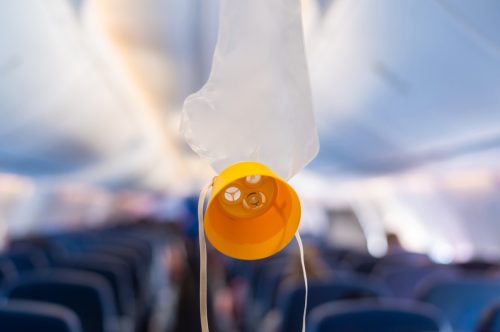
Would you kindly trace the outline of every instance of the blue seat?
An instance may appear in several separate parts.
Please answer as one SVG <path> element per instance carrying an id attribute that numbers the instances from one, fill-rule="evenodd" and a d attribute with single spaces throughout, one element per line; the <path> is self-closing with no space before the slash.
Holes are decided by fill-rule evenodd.
<path id="1" fill-rule="evenodd" d="M 131 281 L 125 268 L 112 259 L 108 259 L 105 257 L 82 255 L 66 259 L 62 259 L 54 262 L 54 266 L 61 268 L 66 268 L 91 272 L 99 274 L 109 282 L 116 303 L 117 313 L 121 316 L 134 316 L 134 301 Z"/>
<path id="2" fill-rule="evenodd" d="M 43 254 L 50 265 L 54 260 L 66 254 L 65 248 L 61 245 L 55 241 L 48 237 L 28 237 L 30 238 L 18 239 L 14 240 L 9 246 L 14 250 L 18 250 L 22 249 L 27 250 L 37 251 Z"/>
<path id="3" fill-rule="evenodd" d="M 144 325 L 150 310 L 151 301 L 149 295 L 149 289 L 148 285 L 150 281 L 149 271 L 149 267 L 136 249 L 112 243 L 105 243 L 98 241 L 100 242 L 90 242 L 85 245 L 85 254 L 97 255 L 120 261 L 123 264 L 127 264 L 127 269 L 131 274 L 134 296 L 136 312 L 135 319 L 136 323 L 140 326 Z"/>
<path id="4" fill-rule="evenodd" d="M 125 238 L 119 239 L 109 238 L 95 240 L 89 243 L 86 251 L 107 253 L 124 259 L 132 265 L 136 276 L 134 278 L 139 289 L 143 301 L 149 300 L 149 283 L 152 260 L 152 255 L 147 248 L 136 242 L 128 240 Z"/>
<path id="5" fill-rule="evenodd" d="M 329 303 L 319 306 L 311 312 L 308 324 L 308 331 L 313 332 L 377 332 L 381 331 L 388 332 L 416 332 L 429 331 L 440 332 L 451 331 L 451 327 L 444 317 L 436 310 L 430 306 L 418 303 L 408 302 L 371 302 L 359 301 L 345 301 L 334 303 Z"/>
<path id="6" fill-rule="evenodd" d="M 35 249 L 31 248 L 16 248 L 3 253 L 0 257 L 0 262 L 4 261 L 8 261 L 12 263 L 15 268 L 16 272 L 20 273 L 34 270 L 40 268 L 47 267 L 49 263 L 47 259 L 43 253 Z"/>
<path id="7" fill-rule="evenodd" d="M 243 318 L 244 324 L 248 326 L 250 330 L 254 328 L 255 322 L 262 318 L 261 315 L 263 313 L 265 304 L 262 301 L 263 288 L 267 288 L 267 285 L 274 276 L 274 272 L 270 272 L 275 270 L 283 271 L 286 261 L 284 252 L 279 252 L 278 254 L 261 260 L 244 262 L 244 261 L 228 259 L 227 262 L 230 274 L 245 279 L 248 284 L 249 294 L 244 299 L 244 307 L 247 309 L 243 311 Z"/>
<path id="8" fill-rule="evenodd" d="M 76 315 L 70 310 L 61 306 L 47 303 L 30 301 L 11 301 L 4 305 L 0 306 L 0 327 L 1 331 L 10 332 L 38 332 L 42 331 L 53 332 L 81 332 L 81 327 L 80 322 Z"/>
<path id="9" fill-rule="evenodd" d="M 340 247 L 332 247 L 327 245 L 323 245 L 321 249 L 323 255 L 326 260 L 331 260 L 335 261 L 339 263 L 343 262 L 346 263 L 344 260 L 352 251 L 351 249 Z"/>
<path id="10" fill-rule="evenodd" d="M 389 268 L 387 268 L 381 271 L 377 271 L 377 276 L 390 288 L 393 295 L 400 298 L 413 298 L 420 283 L 424 280 L 432 278 L 433 280 L 444 279 L 446 280 L 454 278 L 458 272 L 451 267 L 447 266 L 433 265 L 428 265 L 424 266 L 404 266 Z"/>
<path id="11" fill-rule="evenodd" d="M 50 253 L 58 258 L 71 255 L 76 253 L 80 253 L 84 252 L 84 246 L 81 238 L 73 235 L 59 234 L 48 239 L 49 244 L 48 249 L 53 253 Z M 55 250 L 58 252 L 53 252 Z"/>
<path id="12" fill-rule="evenodd" d="M 125 246 L 129 248 L 132 248 L 138 252 L 141 256 L 146 265 L 152 264 L 154 247 L 153 243 L 151 243 L 154 239 L 145 240 L 137 236 L 132 233 L 124 231 L 114 231 L 106 233 L 100 240 L 109 243 Z"/>
<path id="13" fill-rule="evenodd" d="M 277 292 L 280 281 L 283 275 L 287 260 L 276 260 L 271 263 L 264 264 L 265 268 L 259 272 L 254 291 L 254 300 L 252 305 L 255 310 L 256 317 L 261 318 L 264 314 L 266 312 L 271 309 L 277 296 L 278 292 Z"/>
<path id="14" fill-rule="evenodd" d="M 446 316 L 452 324 L 454 329 L 458 331 L 474 331 L 478 324 L 482 312 L 491 305 L 500 299 L 500 281 L 497 279 L 475 278 L 462 279 L 443 281 L 430 281 L 422 287 L 417 298 L 424 302 L 432 304 L 440 309 Z"/>
<path id="15" fill-rule="evenodd" d="M 250 262 L 251 269 L 248 276 L 249 282 L 251 287 L 252 295 L 252 299 L 256 299 L 259 295 L 259 285 L 263 283 L 267 279 L 269 271 L 273 270 L 277 270 L 281 271 L 285 268 L 287 260 L 286 256 L 280 252 L 278 255 L 273 256 L 260 260 L 254 262 Z"/>
<path id="16" fill-rule="evenodd" d="M 56 260 L 67 259 L 74 259 L 81 256 L 106 259 L 109 262 L 114 261 L 113 265 L 119 265 L 125 268 L 129 277 L 132 281 L 132 290 L 135 302 L 141 297 L 142 290 L 141 286 L 146 281 L 141 279 L 144 267 L 134 252 L 115 245 L 108 245 L 96 240 L 97 235 L 88 236 L 80 234 L 73 234 L 62 236 L 52 239 L 52 241 L 63 248 L 65 252 L 63 256 Z"/>
<path id="17" fill-rule="evenodd" d="M 86 249 L 86 253 L 102 254 L 112 256 L 117 258 L 128 264 L 133 271 L 133 279 L 134 287 L 139 290 L 139 295 L 141 295 L 143 284 L 146 280 L 146 276 L 147 265 L 142 261 L 140 256 L 132 248 L 128 248 L 117 245 L 100 243 L 95 245 L 89 245 Z"/>
<path id="18" fill-rule="evenodd" d="M 1 288 L 14 279 L 17 275 L 17 273 L 13 264 L 8 260 L 4 260 L 0 262 L 0 288 Z"/>
<path id="19" fill-rule="evenodd" d="M 400 266 L 424 266 L 432 264 L 430 258 L 426 255 L 418 253 L 410 252 L 403 252 L 397 253 L 389 254 L 381 258 L 374 267 L 373 272 L 379 271 L 388 268 Z"/>
<path id="20" fill-rule="evenodd" d="M 371 298 L 385 297 L 388 293 L 387 289 L 382 285 L 370 279 L 358 277 L 344 280 L 342 279 L 311 283 L 309 286 L 308 307 L 308 312 L 320 305 L 329 302 L 348 299 Z M 279 330 L 281 332 L 290 332 L 301 331 L 302 317 L 304 302 L 305 289 L 303 284 L 290 288 L 279 301 L 278 307 L 282 315 L 282 321 Z"/>
<path id="21" fill-rule="evenodd" d="M 366 253 L 359 252 L 353 251 L 349 251 L 351 252 L 346 253 L 343 258 L 341 262 L 349 267 L 353 270 L 359 273 L 364 274 L 370 274 L 375 266 L 379 261 L 379 259 L 370 255 Z"/>
<path id="22" fill-rule="evenodd" d="M 108 283 L 101 277 L 93 273 L 77 271 L 50 269 L 44 271 L 28 273 L 24 275 L 14 284 L 9 287 L 5 292 L 6 297 L 10 299 L 26 299 L 47 302 L 61 305 L 67 307 L 76 313 L 81 322 L 83 332 L 111 332 L 116 330 L 115 322 L 116 312 L 114 306 L 112 295 Z"/>
<path id="23" fill-rule="evenodd" d="M 500 303 L 496 303 L 496 304 L 489 307 L 483 314 L 477 329 L 477 332 L 500 332 Z"/>
<path id="24" fill-rule="evenodd" d="M 278 264 L 264 271 L 263 272 L 257 285 L 255 302 L 257 317 L 259 318 L 263 317 L 265 313 L 274 308 L 279 295 L 280 284 L 283 279 L 285 266 Z M 354 272 L 350 272 L 341 267 L 339 268 L 330 267 L 330 265 L 325 266 L 330 275 L 340 279 L 349 278 L 354 278 L 357 276 Z"/>
<path id="25" fill-rule="evenodd" d="M 475 259 L 470 261 L 456 264 L 454 266 L 466 272 L 473 272 L 483 273 L 494 269 L 498 267 L 498 264 L 494 262 L 487 261 L 479 259 Z"/>

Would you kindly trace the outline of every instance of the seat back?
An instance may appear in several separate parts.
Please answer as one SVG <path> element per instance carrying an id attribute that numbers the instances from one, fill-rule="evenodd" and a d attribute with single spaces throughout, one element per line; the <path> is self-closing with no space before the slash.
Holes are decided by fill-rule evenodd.
<path id="1" fill-rule="evenodd" d="M 473 278 L 475 279 L 464 279 L 443 281 L 435 281 L 423 286 L 418 297 L 422 301 L 432 304 L 440 309 L 446 316 L 452 324 L 454 328 L 459 331 L 474 331 L 478 323 L 482 312 L 491 305 L 500 299 L 500 281 L 497 279 Z"/>
<path id="2" fill-rule="evenodd" d="M 11 262 L 17 272 L 20 273 L 34 270 L 38 268 L 42 268 L 47 267 L 49 263 L 47 259 L 43 253 L 39 251 L 32 249 L 20 248 L 16 248 L 6 252 L 0 256 L 0 261 L 7 261 Z"/>
<path id="3" fill-rule="evenodd" d="M 404 298 L 413 298 L 420 283 L 424 280 L 432 278 L 433 280 L 450 279 L 454 279 L 457 275 L 457 271 L 450 267 L 435 265 L 428 265 L 424 266 L 407 266 L 396 268 L 386 269 L 383 271 L 378 271 L 377 274 L 391 290 L 392 294 L 397 297 Z"/>
<path id="4" fill-rule="evenodd" d="M 98 274 L 107 280 L 111 288 L 118 315 L 123 316 L 128 315 L 133 316 L 134 312 L 134 300 L 131 291 L 132 284 L 127 282 L 128 273 L 112 260 L 99 257 L 91 257 L 79 256 L 71 259 L 65 259 L 54 262 L 54 265 L 61 268 L 66 268 L 91 272 Z"/>
<path id="5" fill-rule="evenodd" d="M 0 288 L 3 288 L 4 285 L 13 280 L 17 274 L 17 273 L 13 264 L 8 260 L 1 260 L 0 263 Z"/>
<path id="6" fill-rule="evenodd" d="M 486 310 L 481 319 L 478 327 L 476 332 L 500 332 L 500 303 L 497 303 Z"/>
<path id="7" fill-rule="evenodd" d="M 432 264 L 430 258 L 426 255 L 418 253 L 408 252 L 402 252 L 400 253 L 388 254 L 380 259 L 375 266 L 373 270 L 374 272 L 382 270 L 388 268 L 404 266 L 424 266 Z"/>
<path id="8" fill-rule="evenodd" d="M 81 321 L 83 332 L 109 332 L 114 321 L 116 314 L 110 289 L 106 281 L 101 277 L 93 273 L 65 270 L 48 270 L 41 272 L 36 272 L 24 275 L 19 281 L 6 290 L 6 296 L 11 299 L 26 299 L 47 302 L 62 305 L 74 311 Z"/>
<path id="9" fill-rule="evenodd" d="M 67 308 L 57 305 L 47 303 L 30 301 L 11 301 L 4 305 L 0 306 L 0 326 L 2 331 L 6 331 L 14 332 L 18 331 L 27 332 L 38 332 L 42 331 L 59 332 L 81 332 L 81 327 L 80 322 L 76 315 Z"/>
<path id="10" fill-rule="evenodd" d="M 348 302 L 330 303 L 318 307 L 311 313 L 308 325 L 308 331 L 315 332 L 345 331 L 354 332 L 377 332 L 381 331 L 388 332 L 414 332 L 431 331 L 438 332 L 451 331 L 451 327 L 439 312 L 429 306 L 416 303 L 406 302 L 395 302 L 391 301 L 390 303 L 358 301 L 346 301 Z"/>
<path id="11" fill-rule="evenodd" d="M 384 286 L 366 278 L 357 277 L 345 280 L 341 279 L 310 283 L 309 287 L 308 302 L 308 312 L 320 305 L 329 302 L 350 299 L 383 297 L 389 293 Z M 290 288 L 280 300 L 278 307 L 282 314 L 282 321 L 279 332 L 290 332 L 301 331 L 302 316 L 304 304 L 305 289 L 303 284 Z"/>

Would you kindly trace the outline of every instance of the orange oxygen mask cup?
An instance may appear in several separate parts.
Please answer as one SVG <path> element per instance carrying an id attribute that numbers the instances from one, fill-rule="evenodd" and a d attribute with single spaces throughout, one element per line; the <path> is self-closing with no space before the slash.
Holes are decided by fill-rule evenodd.
<path id="1" fill-rule="evenodd" d="M 207 206 L 204 219 L 205 232 L 210 243 L 218 250 L 224 254 L 231 257 L 244 260 L 252 260 L 266 258 L 278 252 L 286 246 L 294 236 L 300 223 L 301 209 L 299 198 L 291 186 L 266 166 L 256 162 L 241 162 L 232 165 L 222 171 L 213 181 L 212 193 Z"/>

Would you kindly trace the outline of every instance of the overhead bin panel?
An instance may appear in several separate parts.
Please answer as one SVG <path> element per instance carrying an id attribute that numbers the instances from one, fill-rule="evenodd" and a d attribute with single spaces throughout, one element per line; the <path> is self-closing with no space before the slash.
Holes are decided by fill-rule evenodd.
<path id="1" fill-rule="evenodd" d="M 2 43 L 0 50 L 0 170 L 34 176 L 66 176 L 72 174 L 92 174 L 88 179 L 105 182 L 108 175 L 114 173 L 109 167 L 116 167 L 118 162 L 124 164 L 115 171 L 123 175 L 123 179 L 112 178 L 112 182 L 138 183 L 157 167 L 166 167 L 169 150 L 165 146 L 168 138 L 159 122 L 152 119 L 149 107 L 128 82 L 129 78 L 120 73 L 112 56 L 103 54 L 89 34 L 80 23 L 76 13 L 67 1 L 58 0 L 42 1 L 27 1 L 21 0 L 4 3 L 0 15 L 0 39 Z M 168 162 L 172 165 L 176 163 L 174 154 Z M 157 178 L 157 183 L 164 183 L 164 179 Z"/>
<path id="2" fill-rule="evenodd" d="M 409 167 L 433 160 L 429 156 L 437 152 L 441 155 L 473 145 L 480 151 L 485 143 L 500 137 L 500 46 L 497 35 L 500 30 L 500 21 L 490 19 L 496 6 L 492 1 L 484 4 L 459 2 L 452 5 L 445 1 L 384 0 L 375 2 L 367 1 L 338 1 L 332 4 L 319 33 L 309 52 L 313 91 L 323 149 L 314 165 L 328 172 L 387 172 Z"/>

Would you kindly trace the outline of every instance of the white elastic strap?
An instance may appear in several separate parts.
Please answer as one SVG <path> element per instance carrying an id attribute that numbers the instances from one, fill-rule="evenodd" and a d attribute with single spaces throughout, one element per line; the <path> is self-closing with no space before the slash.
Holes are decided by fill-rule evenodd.
<path id="1" fill-rule="evenodd" d="M 301 258 L 301 262 L 304 280 L 305 288 L 304 310 L 303 313 L 302 332 L 306 332 L 306 316 L 307 312 L 308 296 L 308 283 L 306 269 L 305 265 L 304 250 L 301 238 L 299 232 L 297 231 L 295 235 L 295 237 L 298 243 Z"/>
<path id="2" fill-rule="evenodd" d="M 200 317 L 202 332 L 209 332 L 208 318 L 207 305 L 207 258 L 206 243 L 203 224 L 204 220 L 204 205 L 207 195 L 212 185 L 208 185 L 203 188 L 200 194 L 198 205 L 199 239 L 200 265 L 200 271 L 199 284 L 200 292 L 199 296 L 200 304 Z"/>

